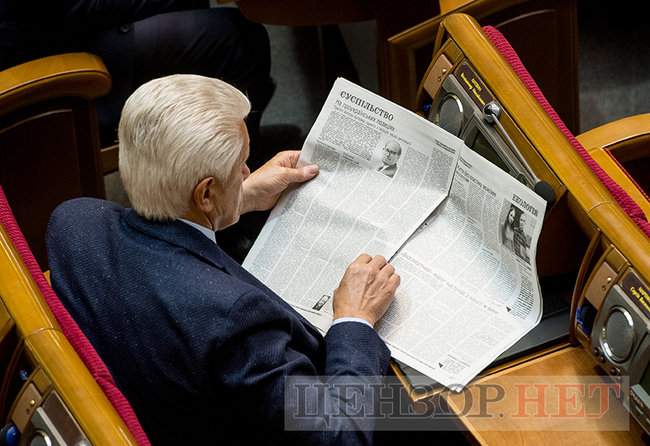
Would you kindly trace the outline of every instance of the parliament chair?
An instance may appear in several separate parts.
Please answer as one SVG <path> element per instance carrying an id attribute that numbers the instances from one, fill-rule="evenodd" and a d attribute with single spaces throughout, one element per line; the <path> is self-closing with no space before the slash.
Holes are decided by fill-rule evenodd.
<path id="1" fill-rule="evenodd" d="M 100 58 L 86 53 L 73 53 L 45 57 L 0 71 L 0 182 L 13 205 L 16 217 L 41 267 L 46 267 L 44 235 L 47 222 L 54 207 L 67 199 L 79 196 L 104 197 L 103 174 L 116 164 L 116 148 L 107 150 L 101 160 L 97 119 L 93 100 L 109 92 L 111 84 L 110 76 Z"/>
<path id="2" fill-rule="evenodd" d="M 452 14 L 440 23 L 432 59 L 417 89 L 413 107 L 421 115 L 464 140 L 465 144 L 535 191 L 548 201 L 536 259 L 545 313 L 540 324 L 486 369 L 459 394 L 447 394 L 444 400 L 471 437 L 478 444 L 550 444 L 555 443 L 642 444 L 642 433 L 650 431 L 650 419 L 645 415 L 650 408 L 650 229 L 650 207 L 648 171 L 650 160 L 650 118 L 648 114 L 625 118 L 574 137 L 507 39 L 494 26 L 481 27 L 475 19 L 465 14 Z M 464 400 L 480 401 L 481 385 L 495 385 L 524 376 L 552 376 L 575 382 L 576 377 L 587 376 L 607 384 L 628 376 L 630 386 L 622 390 L 624 404 L 617 400 L 613 404 L 631 414 L 629 431 L 599 430 L 600 419 L 584 419 L 579 432 L 545 430 L 542 418 L 538 419 L 539 430 L 518 431 L 517 420 L 478 416 L 475 412 L 465 411 Z M 445 390 L 435 383 L 425 383 L 417 373 L 395 364 L 393 368 L 416 401 L 439 397 Z M 513 413 L 517 404 L 508 395 L 490 408 L 496 413 Z"/>
<path id="3" fill-rule="evenodd" d="M 56 296 L 34 258 L 13 216 L 3 191 L 0 186 L 0 371 L 0 443 L 28 445 L 98 445 L 147 446 L 149 442 L 128 402 L 117 388 L 109 371 Z"/>
<path id="4" fill-rule="evenodd" d="M 444 18 L 453 13 L 462 13 L 472 16 L 479 24 L 494 26 L 507 38 L 568 128 L 576 133 L 579 129 L 578 41 L 577 0 L 440 0 L 440 14 L 434 15 L 408 29 L 403 29 L 388 38 L 386 45 L 386 62 L 384 66 L 382 92 L 384 96 L 410 109 L 414 109 L 418 86 L 428 67 L 434 53 L 435 41 L 439 27 Z"/>

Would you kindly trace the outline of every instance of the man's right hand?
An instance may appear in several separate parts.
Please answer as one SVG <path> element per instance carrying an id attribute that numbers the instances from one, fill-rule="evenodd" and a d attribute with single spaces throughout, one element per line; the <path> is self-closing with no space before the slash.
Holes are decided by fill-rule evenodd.
<path id="1" fill-rule="evenodd" d="M 334 319 L 345 317 L 355 317 L 364 319 L 374 326 L 384 314 L 394 298 L 395 293 L 401 278 L 396 274 L 393 266 L 389 264 L 383 256 L 371 256 L 366 254 L 362 254 L 353 261 L 347 269 L 338 287 L 334 293 L 333 301 Z"/>

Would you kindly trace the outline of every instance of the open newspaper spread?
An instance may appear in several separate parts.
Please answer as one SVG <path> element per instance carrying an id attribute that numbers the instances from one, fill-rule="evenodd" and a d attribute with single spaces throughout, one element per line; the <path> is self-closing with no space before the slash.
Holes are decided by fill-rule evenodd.
<path id="1" fill-rule="evenodd" d="M 331 297 L 348 265 L 363 251 L 390 258 L 447 196 L 462 141 L 441 131 L 423 119 L 390 102 L 343 79 L 338 79 L 335 84 L 302 149 L 301 162 L 319 164 L 320 172 L 316 178 L 298 189 L 288 193 L 280 200 L 244 262 L 244 266 L 280 296 L 292 304 L 331 313 Z M 398 159 L 392 172 L 382 171 L 384 154 L 387 150 Z"/>
<path id="2" fill-rule="evenodd" d="M 324 332 L 332 322 L 332 295 L 348 265 L 360 254 L 381 255 L 391 260 L 402 280 L 394 302 L 376 328 L 396 358 L 449 388 L 461 388 L 540 321 L 542 307 L 534 259 L 546 202 L 516 180 L 464 146 L 462 141 L 413 113 L 341 78 L 336 81 L 303 147 L 300 163 L 320 165 L 320 173 L 315 179 L 285 194 L 273 211 L 243 265 Z"/>
<path id="3" fill-rule="evenodd" d="M 455 390 L 461 388 L 506 350 L 538 324 L 543 310 L 535 262 L 537 241 L 541 229 L 546 202 L 532 191 L 470 149 L 465 147 L 458 162 L 449 197 L 425 222 L 390 261 L 402 279 L 394 302 L 376 328 L 391 350 L 392 356 L 442 384 Z"/>

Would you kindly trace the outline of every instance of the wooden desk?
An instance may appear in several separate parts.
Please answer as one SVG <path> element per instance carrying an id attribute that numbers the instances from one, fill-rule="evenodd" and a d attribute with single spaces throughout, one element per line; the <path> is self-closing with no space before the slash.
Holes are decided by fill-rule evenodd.
<path id="1" fill-rule="evenodd" d="M 613 400 L 605 417 L 575 417 L 571 420 L 570 415 L 579 413 L 581 407 L 586 407 L 585 413 L 595 414 L 593 404 L 581 398 L 573 386 L 568 394 L 569 405 L 559 405 L 548 398 L 544 415 L 539 416 L 537 402 L 530 392 L 526 394 L 530 399 L 522 407 L 522 396 L 517 394 L 516 386 L 526 386 L 526 390 L 534 392 L 546 384 L 552 387 L 561 383 L 569 386 L 580 381 L 603 385 L 605 381 L 586 352 L 581 347 L 566 347 L 557 351 L 484 377 L 473 383 L 460 393 L 446 395 L 449 406 L 464 426 L 473 442 L 483 445 L 551 445 L 555 446 L 600 445 L 643 445 L 642 430 L 630 416 L 628 425 L 628 415 L 618 401 Z M 491 417 L 479 417 L 481 396 Z M 498 387 L 505 389 L 505 396 L 500 401 L 488 402 L 495 399 Z M 475 402 L 468 411 L 466 402 L 470 397 Z M 564 417 L 559 416 L 563 407 L 568 410 Z M 621 427 L 621 421 L 624 430 L 611 430 Z M 588 377 L 581 381 L 575 377 Z M 515 416 L 527 413 L 531 416 Z"/>

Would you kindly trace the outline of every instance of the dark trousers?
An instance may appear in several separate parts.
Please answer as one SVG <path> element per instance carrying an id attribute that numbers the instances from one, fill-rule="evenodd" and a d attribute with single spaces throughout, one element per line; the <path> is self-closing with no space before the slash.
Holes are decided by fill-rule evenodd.
<path id="1" fill-rule="evenodd" d="M 151 79 L 171 74 L 188 73 L 220 78 L 236 86 L 247 94 L 251 101 L 253 110 L 249 119 L 250 130 L 254 139 L 260 115 L 272 95 L 273 85 L 270 79 L 270 52 L 268 36 L 264 27 L 246 20 L 236 8 L 199 8 L 207 5 L 207 0 L 110 0 L 106 1 L 68 0 L 45 2 L 43 7 L 21 0 L 9 0 L 0 10 L 0 69 L 43 56 L 65 52 L 86 51 L 99 55 L 104 61 L 113 79 L 113 86 L 109 95 L 97 103 L 103 146 L 114 141 L 120 112 L 125 101 L 134 89 Z"/>

